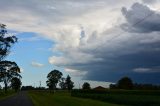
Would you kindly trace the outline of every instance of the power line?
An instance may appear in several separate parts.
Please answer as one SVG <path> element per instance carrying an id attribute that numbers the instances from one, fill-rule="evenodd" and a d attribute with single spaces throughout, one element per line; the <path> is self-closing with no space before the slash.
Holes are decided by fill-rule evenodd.
<path id="1" fill-rule="evenodd" d="M 154 14 L 156 14 L 156 12 L 153 12 L 149 14 L 145 16 L 145 17 L 133 24 L 129 27 L 130 29 L 141 23 L 147 19 Z M 99 46 L 92 50 L 96 51 L 102 44 L 103 47 L 103 44 L 107 43 L 105 42 L 110 42 L 120 36 L 125 33 L 128 33 L 124 31 L 122 32 L 121 32 L 115 36 L 114 36 L 111 38 L 107 40 Z M 156 10 L 157 11 L 159 11 L 160 9 L 160 8 Z M 62 66 L 57 66 L 60 67 Z"/>
<path id="2" fill-rule="evenodd" d="M 147 19 L 154 14 L 156 13 L 154 12 L 153 12 L 149 14 L 140 20 L 130 26 L 130 29 L 141 23 Z M 123 34 L 127 32 L 124 31 L 122 32 L 121 32 L 115 36 L 114 36 L 103 43 L 100 45 L 104 46 L 102 45 L 105 44 L 107 41 L 110 42 Z M 94 51 L 95 51 L 101 46 L 99 46 L 95 48 Z M 157 9 L 157 11 L 160 10 L 160 9 Z"/>

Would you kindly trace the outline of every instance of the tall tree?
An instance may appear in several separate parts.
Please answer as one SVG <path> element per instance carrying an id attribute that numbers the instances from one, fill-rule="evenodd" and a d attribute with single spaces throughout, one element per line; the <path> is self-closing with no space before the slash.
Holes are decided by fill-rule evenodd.
<path id="1" fill-rule="evenodd" d="M 133 84 L 132 80 L 128 77 L 124 77 L 122 78 L 118 81 L 117 85 L 119 89 L 132 89 L 133 88 Z"/>
<path id="2" fill-rule="evenodd" d="M 68 75 L 65 82 L 66 86 L 69 91 L 72 90 L 73 86 L 74 88 L 74 83 L 75 82 L 71 81 L 71 77 Z"/>
<path id="3" fill-rule="evenodd" d="M 61 78 L 63 74 L 59 71 L 58 70 L 54 70 L 52 71 L 47 75 L 47 79 L 48 79 L 46 82 L 48 87 L 49 87 L 50 90 L 55 90 L 57 85 L 57 84 Z"/>
<path id="4" fill-rule="evenodd" d="M 7 92 L 7 89 L 8 85 L 13 77 L 16 77 L 21 78 L 21 75 L 18 73 L 20 73 L 20 69 L 16 63 L 15 62 L 7 61 L 0 61 L 0 81 L 4 82 L 5 88 L 5 92 Z"/>
<path id="5" fill-rule="evenodd" d="M 82 84 L 82 89 L 88 90 L 91 89 L 90 84 L 88 82 L 84 82 L 83 86 Z"/>
<path id="6" fill-rule="evenodd" d="M 19 89 L 20 91 L 20 88 L 22 84 L 21 80 L 20 79 L 20 78 L 15 77 L 11 79 L 11 85 L 12 89 L 14 89 L 16 93 Z"/>
<path id="7" fill-rule="evenodd" d="M 8 35 L 6 27 L 6 25 L 2 24 L 0 24 L 0 60 L 1 62 L 4 58 L 5 57 L 9 54 L 9 51 L 12 45 L 16 42 L 17 42 L 17 37 L 13 35 Z"/>

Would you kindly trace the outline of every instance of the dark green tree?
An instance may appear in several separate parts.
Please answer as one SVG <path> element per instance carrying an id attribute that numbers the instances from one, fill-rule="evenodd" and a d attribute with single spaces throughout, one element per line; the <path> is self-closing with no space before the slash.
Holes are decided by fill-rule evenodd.
<path id="1" fill-rule="evenodd" d="M 71 77 L 68 75 L 65 82 L 66 87 L 69 91 L 72 90 L 73 86 L 74 88 L 74 83 L 75 82 L 71 81 Z"/>
<path id="2" fill-rule="evenodd" d="M 48 79 L 46 82 L 48 87 L 49 87 L 50 90 L 55 90 L 57 85 L 57 84 L 61 78 L 63 74 L 59 71 L 58 70 L 54 70 L 52 71 L 47 75 L 47 79 Z"/>
<path id="3" fill-rule="evenodd" d="M 109 87 L 111 89 L 117 89 L 117 85 L 115 84 L 110 84 Z"/>
<path id="4" fill-rule="evenodd" d="M 22 84 L 21 80 L 20 79 L 20 78 L 15 77 L 11 79 L 11 85 L 12 89 L 14 89 L 16 93 L 19 89 L 20 91 L 20 88 Z"/>
<path id="5" fill-rule="evenodd" d="M 132 80 L 128 77 L 124 77 L 122 78 L 118 81 L 117 86 L 119 89 L 132 89 L 133 88 L 133 84 Z"/>
<path id="6" fill-rule="evenodd" d="M 63 76 L 60 80 L 59 85 L 61 88 L 61 89 L 65 90 L 63 89 L 66 89 L 65 78 Z"/>
<path id="7" fill-rule="evenodd" d="M 0 61 L 0 81 L 3 82 L 4 82 L 5 88 L 5 92 L 7 92 L 8 84 L 10 83 L 11 79 L 15 77 L 20 78 L 21 78 L 21 75 L 18 73 L 20 73 L 20 69 L 16 63 L 15 62 L 7 61 Z"/>
<path id="8" fill-rule="evenodd" d="M 88 82 L 84 82 L 83 86 L 82 84 L 82 89 L 87 90 L 91 89 L 90 84 Z"/>
<path id="9" fill-rule="evenodd" d="M 13 35 L 8 35 L 6 27 L 6 25 L 2 24 L 0 24 L 0 60 L 1 62 L 4 58 L 5 57 L 9 54 L 10 51 L 9 51 L 12 45 L 16 42 L 17 42 L 17 37 Z"/>

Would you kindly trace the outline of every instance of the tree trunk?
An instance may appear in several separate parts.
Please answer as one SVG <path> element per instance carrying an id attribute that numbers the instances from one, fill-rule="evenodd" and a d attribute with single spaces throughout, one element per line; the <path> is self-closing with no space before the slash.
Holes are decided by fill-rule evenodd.
<path id="1" fill-rule="evenodd" d="M 53 88 L 53 95 L 56 91 L 56 85 L 54 85 Z"/>

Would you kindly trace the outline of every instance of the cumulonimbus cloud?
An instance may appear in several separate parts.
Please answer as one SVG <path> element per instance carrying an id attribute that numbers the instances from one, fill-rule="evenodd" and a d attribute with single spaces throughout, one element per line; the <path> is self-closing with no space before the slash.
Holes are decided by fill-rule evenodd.
<path id="1" fill-rule="evenodd" d="M 159 12 L 152 8 L 155 6 L 141 4 L 143 3 L 135 3 L 134 4 L 135 0 L 126 0 L 116 1 L 117 3 L 113 0 L 100 0 L 102 1 L 92 0 L 92 4 L 90 0 L 72 1 L 74 0 L 54 0 L 46 0 L 43 2 L 37 2 L 37 0 L 22 1 L 16 0 L 11 6 L 8 0 L 2 0 L 0 3 L 1 8 L 0 13 L 0 20 L 7 24 L 10 29 L 22 32 L 33 32 L 54 42 L 53 49 L 52 47 L 53 56 L 49 57 L 49 62 L 55 65 L 62 66 L 66 69 L 75 70 L 86 72 L 83 79 L 96 80 L 111 81 L 115 81 L 124 75 L 128 75 L 135 79 L 142 78 L 136 81 L 153 82 L 158 82 L 155 78 L 159 79 L 160 74 L 156 73 L 156 78 L 154 72 L 151 74 L 140 74 L 132 70 L 138 67 L 148 67 L 159 66 L 160 61 L 159 56 L 160 52 L 159 19 Z M 153 14 L 151 16 L 142 22 L 134 26 L 133 25 L 143 18 L 149 14 Z M 41 68 L 42 64 L 33 64 Z M 58 53 L 60 54 L 58 56 L 53 54 Z M 19 16 L 25 16 L 22 18 Z"/>

